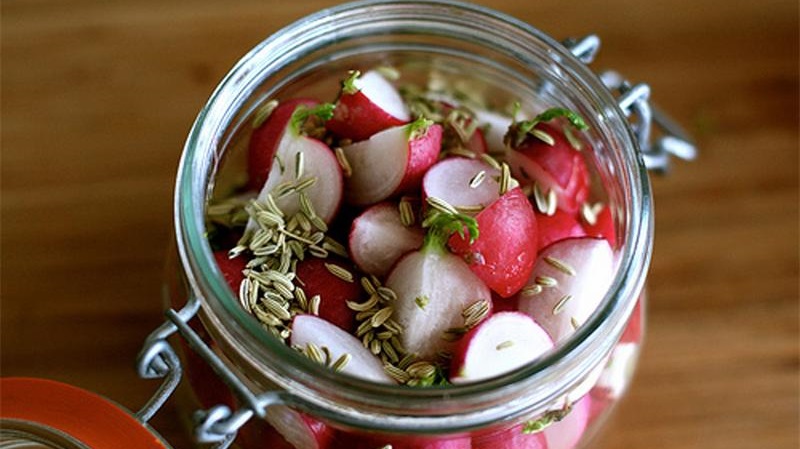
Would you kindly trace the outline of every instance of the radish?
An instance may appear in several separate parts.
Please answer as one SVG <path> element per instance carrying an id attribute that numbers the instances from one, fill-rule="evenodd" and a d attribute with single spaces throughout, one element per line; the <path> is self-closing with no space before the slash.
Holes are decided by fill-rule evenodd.
<path id="1" fill-rule="evenodd" d="M 623 343 L 639 343 L 642 338 L 643 330 L 642 330 L 644 318 L 644 304 L 646 300 L 644 291 L 638 299 L 631 316 L 624 330 L 620 341 Z"/>
<path id="2" fill-rule="evenodd" d="M 327 104 L 311 109 L 301 105 L 296 108 L 276 150 L 273 163 L 266 181 L 257 198 L 263 202 L 269 194 L 273 195 L 276 204 L 288 218 L 302 210 L 300 195 L 307 195 L 314 213 L 327 223 L 333 219 L 340 205 L 343 190 L 342 171 L 334 154 L 326 144 L 316 139 L 301 134 L 300 130 L 303 123 L 311 116 L 330 117 L 331 105 Z"/>
<path id="3" fill-rule="evenodd" d="M 635 343 L 620 343 L 614 349 L 595 386 L 597 388 L 605 390 L 608 397 L 615 399 L 622 396 L 630 382 L 638 358 L 639 350 L 639 344 Z"/>
<path id="4" fill-rule="evenodd" d="M 417 249 L 422 245 L 424 233 L 419 226 L 404 226 L 397 204 L 389 202 L 383 202 L 373 206 L 366 210 L 353 221 L 349 236 L 349 251 L 352 259 L 361 270 L 367 273 L 382 277 L 387 274 L 390 269 L 401 256 L 410 251 Z"/>
<path id="5" fill-rule="evenodd" d="M 564 418 L 559 421 L 554 423 L 543 430 L 544 437 L 547 443 L 547 449 L 572 449 L 576 447 L 581 440 L 586 429 L 588 423 L 591 406 L 591 397 L 587 395 L 580 400 L 573 404 L 570 411 Z"/>
<path id="6" fill-rule="evenodd" d="M 466 238 L 454 234 L 449 241 L 449 247 L 469 264 L 470 269 L 491 289 L 503 297 L 510 297 L 525 285 L 533 268 L 536 259 L 537 237 L 537 224 L 533 209 L 527 198 L 518 186 L 508 191 L 477 215 L 476 219 L 480 235 L 475 241 L 470 243 Z"/>
<path id="7" fill-rule="evenodd" d="M 500 188 L 498 180 L 500 172 L 483 161 L 460 158 L 448 158 L 438 162 L 429 169 L 422 181 L 423 196 L 440 198 L 454 207 L 469 210 L 480 210 L 495 202 L 500 196 Z"/>
<path id="8" fill-rule="evenodd" d="M 455 215 L 436 212 L 427 220 L 429 226 L 422 248 L 405 255 L 390 272 L 385 284 L 396 293 L 394 317 L 405 330 L 400 339 L 406 351 L 428 360 L 433 359 L 439 351 L 447 350 L 452 344 L 446 338 L 445 332 L 451 329 L 463 328 L 465 323 L 464 310 L 478 301 L 485 301 L 491 305 L 491 294 L 485 284 L 472 272 L 463 259 L 448 252 L 445 247 L 445 241 L 452 233 L 466 230 L 472 238 L 478 235 L 478 228 L 473 218 L 459 214 Z"/>
<path id="9" fill-rule="evenodd" d="M 599 204 L 591 207 L 587 203 L 583 206 L 590 209 L 583 213 L 583 226 L 587 235 L 606 239 L 613 248 L 616 244 L 616 233 L 613 219 L 610 208 L 606 205 Z M 602 208 L 598 212 L 595 210 L 598 206 Z"/>
<path id="10" fill-rule="evenodd" d="M 227 251 L 215 251 L 213 255 L 218 266 L 227 284 L 235 294 L 238 294 L 240 285 L 244 278 L 243 272 L 246 268 L 247 260 L 243 257 L 228 258 Z"/>
<path id="11" fill-rule="evenodd" d="M 254 128 L 249 141 L 247 166 L 248 172 L 248 187 L 252 190 L 258 190 L 264 185 L 273 163 L 278 147 L 286 131 L 289 127 L 292 116 L 299 106 L 312 108 L 320 104 L 317 100 L 305 98 L 297 98 L 278 103 L 274 102 L 267 103 L 262 110 L 262 114 L 268 113 L 268 117 L 259 123 L 258 117 L 254 122 Z"/>
<path id="12" fill-rule="evenodd" d="M 357 71 L 351 71 L 349 77 L 343 81 L 341 90 L 332 119 L 326 123 L 326 128 L 341 138 L 345 138 L 354 141 L 360 141 L 368 138 L 374 134 L 388 128 L 402 125 L 410 121 L 410 115 L 407 107 L 395 87 L 377 71 L 369 71 L 362 75 Z"/>
<path id="13" fill-rule="evenodd" d="M 328 268 L 331 264 L 342 267 L 352 272 L 353 268 L 352 263 L 342 258 L 331 255 L 325 259 L 314 257 L 309 257 L 297 263 L 295 283 L 302 288 L 307 298 L 311 298 L 316 295 L 320 296 L 318 316 L 346 331 L 354 331 L 355 312 L 348 307 L 346 301 L 358 301 L 362 293 L 360 285 L 356 282 L 350 282 L 333 274 Z"/>
<path id="14" fill-rule="evenodd" d="M 586 125 L 581 118 L 572 112 L 564 109 L 555 108 L 547 110 L 532 120 L 516 123 L 510 128 L 505 141 L 514 150 L 507 152 L 507 161 L 515 178 L 523 184 L 535 183 L 546 196 L 552 189 L 556 196 L 558 208 L 570 213 L 575 213 L 589 196 L 589 172 L 581 153 L 574 148 L 562 130 L 551 123 L 544 123 L 560 116 L 566 116 L 576 129 L 586 129 Z"/>
<path id="15" fill-rule="evenodd" d="M 553 342 L 546 332 L 529 316 L 518 312 L 501 312 L 491 316 L 464 336 L 454 348 L 449 380 L 454 383 L 465 383 L 490 378 L 513 370 L 529 363 L 553 347 Z"/>
<path id="16" fill-rule="evenodd" d="M 583 237 L 587 235 L 587 233 L 578 221 L 574 214 L 566 212 L 562 210 L 556 210 L 553 215 L 548 215 L 536 210 L 536 219 L 538 227 L 538 250 L 540 251 L 545 248 L 554 243 L 568 238 Z"/>
<path id="17" fill-rule="evenodd" d="M 287 406 L 281 405 L 273 405 L 266 409 L 265 420 L 288 442 L 295 448 L 310 449 L 320 449 L 333 448 L 334 429 L 323 422 L 306 414 L 293 410 Z M 257 446 L 246 446 L 247 449 L 273 449 L 272 443 L 276 440 L 275 435 L 270 435 L 269 429 L 261 430 L 270 438 L 269 445 L 265 444 L 269 441 L 259 441 Z"/>
<path id="18" fill-rule="evenodd" d="M 474 112 L 479 125 L 479 129 L 483 129 L 482 134 L 484 138 L 487 150 L 490 154 L 506 154 L 506 146 L 504 142 L 504 137 L 513 122 L 512 118 L 490 110 L 482 109 L 475 109 Z"/>
<path id="19" fill-rule="evenodd" d="M 390 434 L 392 435 L 349 432 L 347 433 L 340 433 L 337 437 L 335 443 L 335 448 L 350 449 L 382 449 L 386 448 L 397 449 L 471 449 L 471 439 L 468 435 L 450 436 L 428 436 L 406 435 Z"/>
<path id="20" fill-rule="evenodd" d="M 524 432 L 524 424 L 494 432 L 476 435 L 472 436 L 472 449 L 548 449 L 544 435 L 540 432 L 528 434 Z"/>
<path id="21" fill-rule="evenodd" d="M 607 241 L 587 237 L 563 240 L 553 244 L 541 252 L 538 257 L 527 286 L 520 291 L 519 304 L 520 311 L 528 313 L 546 330 L 556 343 L 563 341 L 591 316 L 603 298 L 613 279 L 613 253 Z"/>
<path id="22" fill-rule="evenodd" d="M 330 355 L 330 362 L 337 361 L 346 354 L 350 354 L 350 360 L 340 371 L 346 374 L 380 383 L 396 383 L 384 370 L 381 361 L 363 346 L 361 342 L 349 333 L 321 318 L 311 315 L 298 314 L 294 318 L 292 324 L 292 330 L 290 342 L 293 347 L 306 348 L 310 343 L 321 349 L 326 347 Z"/>
<path id="23" fill-rule="evenodd" d="M 423 176 L 430 166 L 435 163 L 440 151 L 442 128 L 429 120 L 421 118 L 408 125 L 393 127 L 372 135 L 369 139 L 343 147 L 344 154 L 352 169 L 352 174 L 347 180 L 347 200 L 354 205 L 367 205 L 376 203 L 398 193 L 418 189 Z"/>

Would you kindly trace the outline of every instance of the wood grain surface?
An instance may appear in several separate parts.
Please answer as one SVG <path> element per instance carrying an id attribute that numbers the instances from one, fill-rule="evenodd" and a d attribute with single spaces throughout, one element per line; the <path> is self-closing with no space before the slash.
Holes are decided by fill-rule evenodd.
<path id="1" fill-rule="evenodd" d="M 670 176 L 653 178 L 656 207 L 656 246 L 649 280 L 650 306 L 646 345 L 633 387 L 595 447 L 622 449 L 797 449 L 798 443 L 798 5 L 796 0 L 671 0 L 647 3 L 638 0 L 536 1 L 497 0 L 480 2 L 525 20 L 557 38 L 597 33 L 604 45 L 593 67 L 617 69 L 633 80 L 650 83 L 654 100 L 691 130 L 702 152 L 695 163 L 676 163 Z M 243 53 L 283 25 L 334 2 L 314 0 L 289 2 L 245 1 L 2 0 L 2 11 L 2 337 L 2 375 L 48 377 L 96 391 L 135 411 L 157 386 L 137 378 L 132 365 L 145 336 L 160 322 L 162 263 L 172 232 L 171 200 L 177 162 L 189 125 L 217 82 Z M 170 404 L 153 423 L 178 448 L 190 447 Z"/>

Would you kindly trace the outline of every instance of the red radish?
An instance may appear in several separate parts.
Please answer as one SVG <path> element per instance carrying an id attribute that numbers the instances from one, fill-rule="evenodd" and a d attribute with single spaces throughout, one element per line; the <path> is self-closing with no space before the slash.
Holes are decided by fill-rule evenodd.
<path id="1" fill-rule="evenodd" d="M 336 361 L 345 354 L 349 354 L 351 358 L 341 371 L 343 373 L 380 383 L 396 383 L 384 370 L 382 362 L 360 343 L 362 342 L 349 333 L 319 317 L 301 314 L 294 317 L 292 324 L 292 330 L 290 341 L 292 346 L 303 348 L 310 343 L 320 348 L 326 347 L 330 353 L 332 361 Z"/>
<path id="2" fill-rule="evenodd" d="M 547 449 L 575 449 L 582 438 L 587 426 L 591 407 L 591 397 L 587 395 L 580 400 L 573 404 L 571 410 L 562 420 L 552 424 L 543 430 L 544 437 L 547 443 Z"/>
<path id="3" fill-rule="evenodd" d="M 213 255 L 217 264 L 225 279 L 227 284 L 235 294 L 238 294 L 240 285 L 244 277 L 243 271 L 246 269 L 247 260 L 243 257 L 229 258 L 226 251 L 215 251 Z"/>
<path id="4" fill-rule="evenodd" d="M 424 234 L 421 228 L 417 226 L 408 227 L 403 225 L 397 203 L 383 202 L 373 206 L 366 210 L 353 221 L 349 236 L 349 250 L 351 257 L 361 270 L 367 273 L 382 277 L 386 274 L 401 256 L 410 251 L 417 249 L 422 245 Z"/>
<path id="5" fill-rule="evenodd" d="M 306 414 L 293 410 L 285 405 L 274 405 L 267 408 L 265 419 L 279 434 L 295 448 L 312 449 L 320 449 L 333 448 L 334 429 L 323 422 Z M 262 445 L 256 446 L 252 449 L 273 449 L 272 445 L 267 445 L 261 441 Z"/>
<path id="6" fill-rule="evenodd" d="M 422 184 L 424 197 L 436 197 L 457 208 L 484 208 L 495 202 L 500 197 L 498 180 L 500 172 L 482 161 L 460 158 L 448 158 L 434 164 L 424 176 Z"/>
<path id="7" fill-rule="evenodd" d="M 348 307 L 346 301 L 359 301 L 362 291 L 357 279 L 353 282 L 349 282 L 333 274 L 327 266 L 333 264 L 344 268 L 350 272 L 354 271 L 352 263 L 342 258 L 330 255 L 326 260 L 315 257 L 308 257 L 297 264 L 295 281 L 303 290 L 309 300 L 315 295 L 320 295 L 319 316 L 329 322 L 347 331 L 353 331 L 355 320 L 355 312 Z"/>
<path id="8" fill-rule="evenodd" d="M 236 446 L 242 449 L 297 449 L 293 445 L 288 442 L 277 430 L 265 421 L 254 417 L 243 426 L 237 433 L 236 441 Z"/>
<path id="9" fill-rule="evenodd" d="M 465 226 L 471 235 L 478 234 L 474 220 L 464 216 L 452 216 L 442 213 L 434 217 L 421 249 L 407 254 L 393 268 L 384 284 L 397 294 L 393 318 L 407 330 L 401 336 L 401 342 L 407 352 L 416 354 L 423 359 L 434 359 L 439 351 L 446 350 L 451 346 L 451 342 L 445 339 L 445 330 L 460 328 L 465 324 L 462 312 L 475 302 L 483 300 L 491 304 L 490 290 L 470 269 L 462 258 L 447 252 L 444 241 L 454 232 L 463 232 Z"/>
<path id="10" fill-rule="evenodd" d="M 302 98 L 285 100 L 277 104 L 264 121 L 253 130 L 249 142 L 247 167 L 248 171 L 248 187 L 252 190 L 259 190 L 264 184 L 271 169 L 278 146 L 290 124 L 291 118 L 297 107 L 302 106 L 312 108 L 319 104 L 317 100 Z M 273 106 L 268 104 L 264 107 Z"/>
<path id="11" fill-rule="evenodd" d="M 504 429 L 500 431 L 476 435 L 472 436 L 472 449 L 547 449 L 546 441 L 544 436 L 541 432 L 528 434 L 524 432 L 524 424 L 510 428 Z"/>
<path id="12" fill-rule="evenodd" d="M 301 106 L 295 110 L 287 130 L 279 143 L 275 156 L 275 162 L 272 166 L 267 180 L 259 194 L 259 200 L 265 200 L 268 194 L 275 196 L 275 202 L 288 218 L 301 210 L 300 192 L 282 192 L 284 186 L 301 184 L 307 182 L 314 183 L 302 189 L 302 194 L 307 195 L 315 214 L 327 223 L 333 219 L 339 207 L 342 198 L 343 184 L 341 169 L 335 156 L 328 146 L 319 140 L 305 136 L 300 133 L 299 127 L 309 114 L 324 115 L 331 111 L 323 105 L 313 111 Z"/>
<path id="13" fill-rule="evenodd" d="M 495 292 L 492 292 L 492 309 L 493 313 L 504 312 L 512 312 L 518 310 L 518 303 L 519 295 L 515 295 L 508 298 L 504 298 Z"/>
<path id="14" fill-rule="evenodd" d="M 529 316 L 518 312 L 502 312 L 494 314 L 469 332 L 458 342 L 453 351 L 450 374 L 450 381 L 454 383 L 465 383 L 490 378 L 513 370 L 531 362 L 544 353 L 553 348 L 553 342 L 546 332 Z"/>
<path id="15" fill-rule="evenodd" d="M 485 129 L 482 133 L 486 146 L 488 152 L 492 154 L 506 154 L 506 147 L 504 141 L 504 137 L 513 122 L 512 118 L 490 110 L 482 109 L 475 109 L 474 112 L 479 124 L 479 129 Z"/>
<path id="16" fill-rule="evenodd" d="M 606 239 L 613 248 L 616 244 L 616 235 L 613 218 L 609 207 L 605 204 L 600 211 L 596 213 L 593 223 L 589 223 L 584 219 L 583 225 L 587 235 Z"/>
<path id="17" fill-rule="evenodd" d="M 556 194 L 558 208 L 570 213 L 575 213 L 586 200 L 589 193 L 589 172 L 581 153 L 574 148 L 562 130 L 552 124 L 545 122 L 561 115 L 567 116 L 576 128 L 585 129 L 585 125 L 580 117 L 569 111 L 561 109 L 550 109 L 537 116 L 534 120 L 516 123 L 509 129 L 506 140 L 513 150 L 507 153 L 507 160 L 514 176 L 523 184 L 536 183 L 543 194 L 548 194 L 551 190 Z"/>
<path id="18" fill-rule="evenodd" d="M 646 294 L 642 293 L 638 299 L 631 316 L 627 324 L 620 341 L 624 343 L 639 343 L 642 338 L 642 329 L 644 318 L 645 308 L 644 304 L 646 301 Z"/>
<path id="19" fill-rule="evenodd" d="M 423 176 L 430 166 L 435 163 L 440 151 L 442 127 L 422 117 L 408 125 L 393 127 L 372 135 L 369 139 L 343 147 L 344 153 L 352 169 L 352 174 L 347 180 L 347 200 L 354 205 L 366 205 L 376 203 L 396 194 L 418 188 Z"/>
<path id="20" fill-rule="evenodd" d="M 474 273 L 491 289 L 504 297 L 509 297 L 516 293 L 527 282 L 536 259 L 537 237 L 537 224 L 533 209 L 527 198 L 518 186 L 507 192 L 477 215 L 476 219 L 480 233 L 479 237 L 472 243 L 460 235 L 453 235 L 449 241 L 449 247 L 457 254 L 462 256 Z"/>
<path id="21" fill-rule="evenodd" d="M 597 388 L 604 389 L 608 397 L 616 399 L 622 396 L 630 382 L 638 358 L 639 350 L 639 344 L 635 343 L 619 343 L 614 349 L 595 386 Z"/>
<path id="22" fill-rule="evenodd" d="M 327 128 L 339 137 L 359 141 L 366 139 L 376 133 L 391 127 L 399 126 L 407 123 L 410 119 L 409 111 L 395 87 L 377 71 L 369 71 L 362 75 L 357 71 L 352 71 L 349 76 L 342 84 L 342 89 L 335 108 L 333 118 L 326 123 Z"/>
<path id="23" fill-rule="evenodd" d="M 606 240 L 591 238 L 563 239 L 540 252 L 527 286 L 520 291 L 519 306 L 520 311 L 527 313 L 545 328 L 556 343 L 562 341 L 570 335 L 591 316 L 603 298 L 613 279 L 614 264 L 612 251 Z"/>
<path id="24" fill-rule="evenodd" d="M 478 127 L 473 133 L 469 140 L 466 144 L 466 149 L 471 151 L 478 155 L 488 153 L 488 145 L 486 140 L 484 131 Z"/>
<path id="25" fill-rule="evenodd" d="M 471 449 L 471 439 L 468 435 L 458 436 L 428 436 L 430 437 L 411 435 L 390 435 L 349 432 L 347 433 L 340 433 L 337 437 L 335 447 L 345 449 L 381 449 L 391 447 L 391 449 Z"/>
<path id="26" fill-rule="evenodd" d="M 573 213 L 568 213 L 562 210 L 556 210 L 553 215 L 548 215 L 535 210 L 538 229 L 538 250 L 540 251 L 545 248 L 554 243 L 568 238 L 583 237 L 588 235 Z"/>

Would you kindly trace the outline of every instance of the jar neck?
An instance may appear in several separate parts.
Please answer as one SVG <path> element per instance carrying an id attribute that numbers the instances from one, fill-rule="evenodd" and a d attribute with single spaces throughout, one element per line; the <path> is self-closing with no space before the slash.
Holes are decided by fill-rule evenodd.
<path id="1" fill-rule="evenodd" d="M 446 1 L 420 2 L 369 1 L 341 5 L 298 21 L 264 41 L 243 58 L 221 82 L 197 118 L 185 146 L 176 186 L 175 210 L 178 244 L 185 272 L 194 291 L 202 299 L 206 317 L 219 339 L 231 343 L 227 350 L 235 353 L 231 358 L 262 375 L 265 380 L 288 392 L 286 402 L 332 420 L 353 426 L 424 432 L 465 429 L 546 409 L 560 399 L 606 358 L 621 333 L 643 284 L 652 247 L 652 218 L 648 177 L 637 153 L 637 145 L 624 116 L 607 90 L 591 72 L 558 43 L 525 23 L 479 6 Z M 420 389 L 375 384 L 333 372 L 302 357 L 272 337 L 241 309 L 214 263 L 204 224 L 205 203 L 214 187 L 214 175 L 233 135 L 241 128 L 260 98 L 268 98 L 286 86 L 283 76 L 305 76 L 332 60 L 377 49 L 384 51 L 434 51 L 438 54 L 472 59 L 503 75 L 522 91 L 541 89 L 546 82 L 552 97 L 583 113 L 603 154 L 598 158 L 615 184 L 608 194 L 618 213 L 618 229 L 622 230 L 619 265 L 614 282 L 598 310 L 570 339 L 534 363 L 502 376 L 473 384 Z"/>

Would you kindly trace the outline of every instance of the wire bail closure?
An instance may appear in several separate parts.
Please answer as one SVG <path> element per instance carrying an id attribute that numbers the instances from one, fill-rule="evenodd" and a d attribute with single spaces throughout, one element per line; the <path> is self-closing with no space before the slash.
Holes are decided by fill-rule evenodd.
<path id="1" fill-rule="evenodd" d="M 195 424 L 195 439 L 201 443 L 215 443 L 213 449 L 226 449 L 232 444 L 239 429 L 254 415 L 264 417 L 267 408 L 273 405 L 286 403 L 280 392 L 270 391 L 257 395 L 248 388 L 201 339 L 188 323 L 200 310 L 200 300 L 193 296 L 179 312 L 169 308 L 165 313 L 168 319 L 148 336 L 142 349 L 137 357 L 137 371 L 140 377 L 147 379 L 163 378 L 162 383 L 151 398 L 135 416 L 140 422 L 145 423 L 149 421 L 175 391 L 180 381 L 183 372 L 180 359 L 167 339 L 175 333 L 180 334 L 191 349 L 204 360 L 231 390 L 241 405 L 237 410 L 231 410 L 227 405 L 218 405 L 206 410 L 196 411 L 193 417 Z"/>
<path id="2" fill-rule="evenodd" d="M 604 71 L 599 76 L 604 85 L 613 92 L 618 92 L 617 103 L 625 116 L 633 119 L 631 126 L 639 144 L 644 163 L 647 169 L 663 175 L 669 171 L 671 157 L 677 157 L 684 160 L 694 160 L 697 155 L 697 148 L 682 127 L 659 108 L 649 102 L 650 87 L 643 83 L 631 84 L 615 71 Z M 577 58 L 585 64 L 591 63 L 600 48 L 600 40 L 595 34 L 579 39 L 568 38 L 561 43 Z M 653 122 L 661 133 L 655 141 L 650 138 Z"/>

